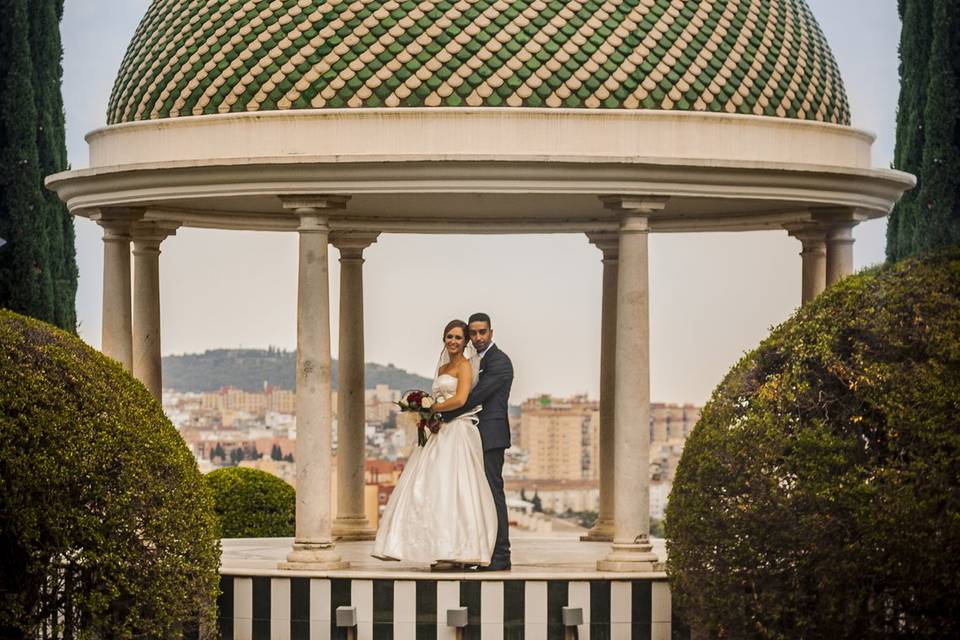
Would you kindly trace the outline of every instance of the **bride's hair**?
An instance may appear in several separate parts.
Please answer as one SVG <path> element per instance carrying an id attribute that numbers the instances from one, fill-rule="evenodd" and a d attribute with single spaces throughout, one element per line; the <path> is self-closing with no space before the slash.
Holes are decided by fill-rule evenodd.
<path id="1" fill-rule="evenodd" d="M 442 339 L 444 339 L 449 331 L 453 328 L 459 327 L 462 330 L 465 342 L 468 340 L 468 327 L 467 323 L 462 320 L 458 319 L 454 319 L 447 323 L 442 335 Z"/>

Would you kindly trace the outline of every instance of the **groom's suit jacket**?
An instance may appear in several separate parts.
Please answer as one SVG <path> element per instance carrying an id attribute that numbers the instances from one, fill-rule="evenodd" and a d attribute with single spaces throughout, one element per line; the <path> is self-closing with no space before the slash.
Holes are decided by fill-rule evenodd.
<path id="1" fill-rule="evenodd" d="M 443 419 L 449 421 L 477 406 L 482 404 L 482 409 L 478 416 L 480 434 L 484 451 L 509 448 L 511 443 L 508 416 L 508 402 L 514 374 L 511 359 L 493 343 L 484 353 L 479 366 L 479 380 L 470 393 L 463 407 L 457 410 L 443 413 Z"/>

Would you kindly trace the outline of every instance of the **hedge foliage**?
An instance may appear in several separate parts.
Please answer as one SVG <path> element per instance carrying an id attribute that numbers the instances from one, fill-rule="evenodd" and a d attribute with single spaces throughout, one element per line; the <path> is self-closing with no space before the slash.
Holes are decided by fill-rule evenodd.
<path id="1" fill-rule="evenodd" d="M 668 565 L 675 601 L 686 620 L 724 638 L 960 638 L 960 307 L 960 249 L 903 261 L 843 280 L 802 309 L 736 365 L 714 392 L 685 447 L 667 509 Z"/>
<path id="2" fill-rule="evenodd" d="M 151 394 L 116 363 L 87 346 L 78 338 L 38 321 L 0 309 L 0 623 L 0 638 L 38 637 L 38 627 L 63 618 L 63 626 L 45 637 L 104 638 L 175 638 L 184 623 L 199 622 L 206 632 L 215 628 L 215 598 L 218 590 L 219 538 L 211 500 L 192 455 Z"/>
<path id="3" fill-rule="evenodd" d="M 223 538 L 289 537 L 295 534 L 295 489 L 282 480 L 268 473 L 256 469 L 240 467 L 226 467 L 207 474 L 206 479 L 214 498 L 216 515 L 220 518 Z"/>

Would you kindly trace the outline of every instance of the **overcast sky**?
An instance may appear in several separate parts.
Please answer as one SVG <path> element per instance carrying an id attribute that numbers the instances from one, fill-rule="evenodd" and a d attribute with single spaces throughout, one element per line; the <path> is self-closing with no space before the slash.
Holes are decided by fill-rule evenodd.
<path id="1" fill-rule="evenodd" d="M 516 371 L 513 402 L 541 393 L 598 395 L 601 254 L 580 235 L 526 236 L 429 236 L 385 235 L 365 253 L 366 359 L 431 375 L 439 352 L 441 330 L 448 319 L 483 309 L 493 316 L 496 342 L 512 357 Z M 800 296 L 799 242 L 778 231 L 749 233 L 653 235 L 650 242 L 652 395 L 655 401 L 703 403 L 732 364 L 795 310 Z M 162 353 L 190 353 L 220 347 L 296 346 L 297 234 L 183 230 L 163 243 L 161 261 Z M 837 57 L 851 103 L 854 125 L 877 134 L 872 163 L 880 168 L 891 165 L 894 144 L 899 30 L 895 0 L 808 0 Z M 113 81 L 127 45 L 149 2 L 145 0 L 67 0 L 63 24 L 65 101 L 69 158 L 74 169 L 88 166 L 84 134 L 105 124 L 106 107 Z M 80 278 L 77 304 L 81 338 L 100 348 L 102 264 L 101 232 L 95 224 L 79 218 L 76 225 Z M 856 230 L 855 262 L 858 269 L 884 260 L 885 220 L 861 224 Z M 336 250 L 331 249 L 332 348 L 336 357 L 339 270 Z M 403 299 L 411 283 L 440 292 L 440 302 L 412 305 Z M 465 274 L 461 264 L 477 265 Z"/>

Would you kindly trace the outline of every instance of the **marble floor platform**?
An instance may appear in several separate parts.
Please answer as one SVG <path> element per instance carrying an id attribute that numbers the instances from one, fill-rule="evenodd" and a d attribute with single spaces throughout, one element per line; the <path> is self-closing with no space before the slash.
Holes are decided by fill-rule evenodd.
<path id="1" fill-rule="evenodd" d="M 664 577 L 663 571 L 631 574 L 601 572 L 596 570 L 596 563 L 610 552 L 610 544 L 605 542 L 582 542 L 577 533 L 532 533 L 511 529 L 512 560 L 513 568 L 507 572 L 432 572 L 427 564 L 382 561 L 370 556 L 374 542 L 339 542 L 336 547 L 343 559 L 351 562 L 347 570 L 318 572 L 282 570 L 277 567 L 285 558 L 292 545 L 292 538 L 223 539 L 222 544 L 221 575 L 354 578 L 426 579 L 485 580 L 531 580 L 572 579 L 583 580 Z M 654 551 L 663 563 L 666 557 L 664 540 L 655 538 L 653 542 Z"/>

